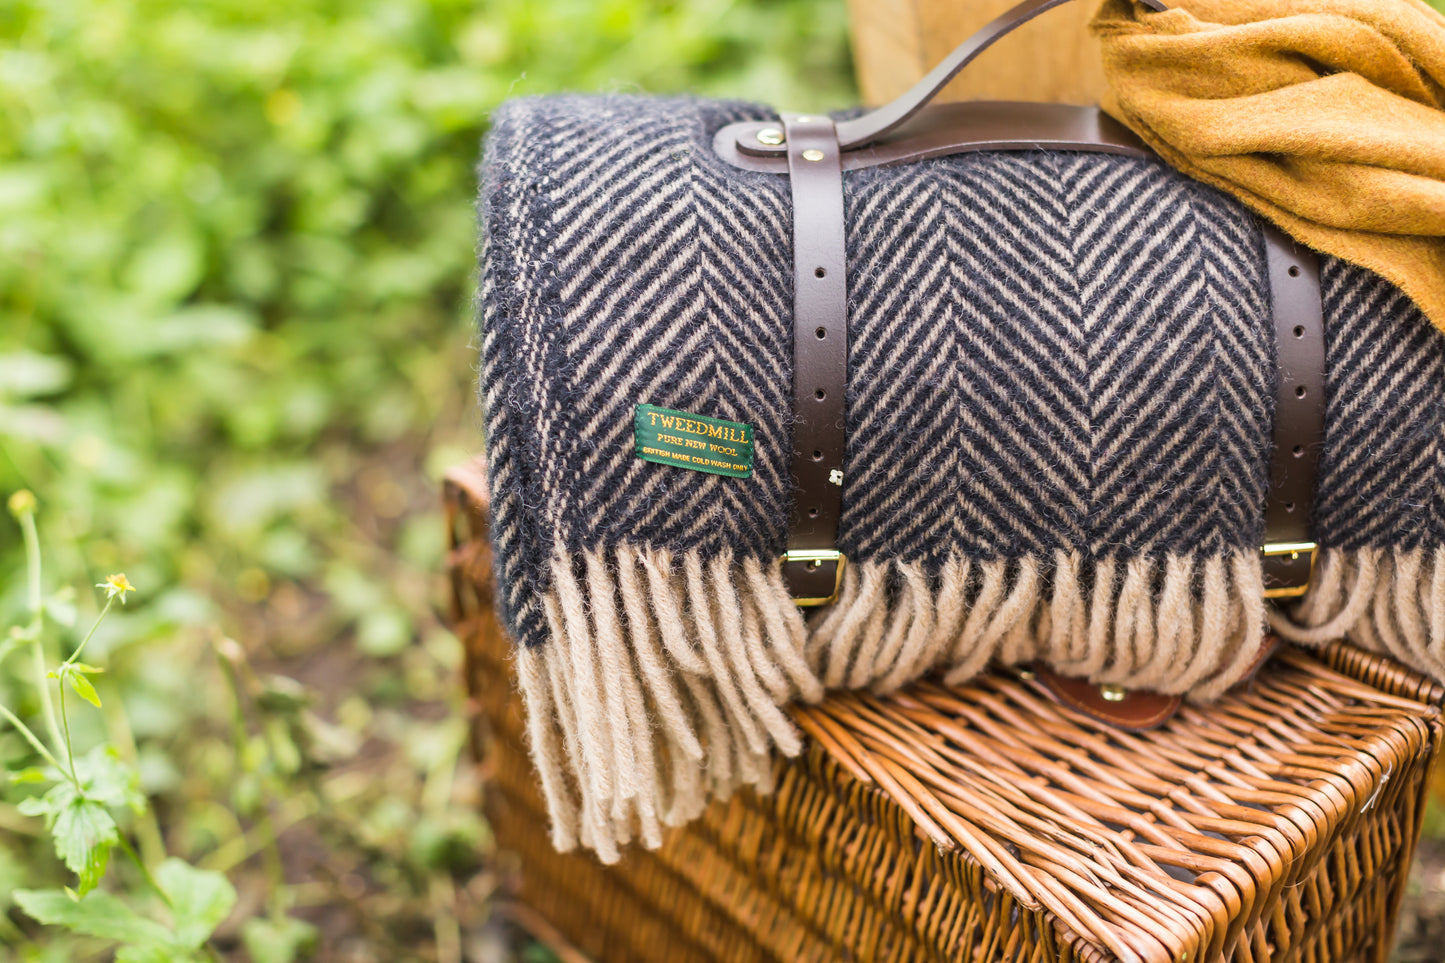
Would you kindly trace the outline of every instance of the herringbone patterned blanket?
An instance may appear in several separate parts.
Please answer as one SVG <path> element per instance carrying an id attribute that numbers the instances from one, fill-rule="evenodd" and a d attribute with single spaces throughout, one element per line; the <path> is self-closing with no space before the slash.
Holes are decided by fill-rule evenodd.
<path id="1" fill-rule="evenodd" d="M 1390 284 L 1338 260 L 1323 260 L 1330 398 L 1314 525 L 1325 551 L 1310 594 L 1289 616 L 1265 609 L 1258 552 L 1270 453 L 1275 349 L 1260 228 L 1238 203 L 1155 162 L 1098 154 L 1028 152 L 966 155 L 846 174 L 850 359 L 841 548 L 850 560 L 840 601 L 804 620 L 777 571 L 789 520 L 792 300 L 790 197 L 786 177 L 736 170 L 712 155 L 711 136 L 723 123 L 771 116 L 755 105 L 613 96 L 517 100 L 497 112 L 482 166 L 481 378 L 504 617 L 515 639 L 532 743 L 562 849 L 582 842 L 609 860 L 628 838 L 657 844 L 661 826 L 691 818 L 709 796 L 746 783 L 767 787 L 772 748 L 795 753 L 800 740 L 780 706 L 840 686 L 892 688 L 933 669 L 964 679 L 988 663 L 1044 660 L 1075 676 L 1209 698 L 1233 683 L 1254 655 L 1267 622 L 1307 643 L 1351 631 L 1360 641 L 1445 676 L 1445 469 L 1441 457 L 1445 340 Z M 635 454 L 634 407 L 643 403 L 752 426 L 755 453 L 749 478 L 728 477 L 644 460 Z"/>

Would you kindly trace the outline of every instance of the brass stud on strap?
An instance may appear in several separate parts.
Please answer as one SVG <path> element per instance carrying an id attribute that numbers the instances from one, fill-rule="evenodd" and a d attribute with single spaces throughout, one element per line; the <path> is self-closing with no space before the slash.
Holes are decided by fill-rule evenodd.
<path id="1" fill-rule="evenodd" d="M 1099 687 L 1101 697 L 1106 701 L 1115 703 L 1124 701 L 1127 696 L 1127 690 L 1121 686 L 1114 684 L 1104 684 Z"/>
<path id="2" fill-rule="evenodd" d="M 822 161 L 825 155 L 822 150 L 811 148 L 803 151 L 801 156 L 806 160 L 812 162 Z"/>
<path id="3" fill-rule="evenodd" d="M 769 127 L 759 130 L 756 135 L 756 138 L 759 143 L 769 146 L 777 146 L 783 144 L 785 139 L 784 133 L 781 129 Z"/>

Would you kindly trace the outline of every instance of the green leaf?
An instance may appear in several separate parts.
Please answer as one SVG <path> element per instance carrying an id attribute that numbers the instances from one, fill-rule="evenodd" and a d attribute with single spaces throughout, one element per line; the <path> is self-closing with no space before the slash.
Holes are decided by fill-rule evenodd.
<path id="1" fill-rule="evenodd" d="M 171 935 L 163 926 L 139 915 L 118 899 L 104 892 L 93 892 L 76 901 L 62 890 L 21 890 L 14 894 L 15 900 L 22 910 L 42 924 L 65 927 L 76 934 L 123 942 L 134 946 L 164 948 L 171 943 Z"/>
<path id="2" fill-rule="evenodd" d="M 75 666 L 71 666 L 64 673 L 67 682 L 76 694 L 97 708 L 101 708 L 101 702 L 97 692 L 90 680 Z"/>
<path id="3" fill-rule="evenodd" d="M 79 797 L 73 784 L 56 773 L 59 780 L 42 796 L 24 799 L 18 805 L 19 810 L 26 815 L 45 816 L 47 828 L 52 826 L 56 817 Z"/>
<path id="4" fill-rule="evenodd" d="M 357 631 L 357 643 L 362 652 L 369 656 L 380 658 L 397 655 L 409 647 L 413 639 L 413 629 L 409 615 L 404 609 L 396 606 L 380 606 L 366 613 L 360 621 Z"/>
<path id="5" fill-rule="evenodd" d="M 167 316 L 150 321 L 133 336 L 114 345 L 115 356 L 138 362 L 147 358 L 220 348 L 235 349 L 247 343 L 255 334 L 258 321 L 253 314 L 239 307 L 219 304 L 200 304 L 182 308 Z"/>
<path id="6" fill-rule="evenodd" d="M 56 814 L 75 796 L 74 787 L 68 782 L 62 782 L 54 786 L 42 796 L 29 797 L 22 800 L 17 804 L 17 809 L 25 816 L 45 816 L 47 829 L 52 825 Z"/>
<path id="7" fill-rule="evenodd" d="M 170 899 L 175 921 L 175 941 L 177 945 L 188 948 L 198 948 L 208 939 L 218 925 L 229 915 L 237 899 L 237 893 L 225 876 L 219 872 L 200 870 L 178 859 L 171 858 L 161 864 L 156 873 L 157 881 Z"/>
<path id="8" fill-rule="evenodd" d="M 94 887 L 104 873 L 111 847 L 119 840 L 115 822 L 102 803 L 80 794 L 69 781 L 58 783 L 42 796 L 23 799 L 17 807 L 24 815 L 43 816 L 52 835 L 56 853 L 79 878 L 78 888 L 82 897 Z"/>
<path id="9" fill-rule="evenodd" d="M 76 797 L 55 816 L 51 828 L 57 853 L 69 868 L 79 876 L 78 891 L 82 897 L 94 889 L 105 872 L 111 847 L 119 840 L 116 824 L 104 806 L 90 799 Z"/>
<path id="10" fill-rule="evenodd" d="M 242 941 L 253 963 L 291 963 L 310 956 L 317 946 L 318 934 L 316 927 L 302 920 L 289 917 L 274 919 L 256 917 L 246 921 L 241 930 Z"/>
<path id="11" fill-rule="evenodd" d="M 24 443 L 38 443 L 42 445 L 60 445 L 67 431 L 67 418 L 50 405 L 32 404 L 12 405 L 0 403 L 0 437 L 8 437 Z"/>
<path id="12" fill-rule="evenodd" d="M 84 790 L 84 797 L 107 806 L 126 807 L 137 813 L 143 812 L 145 808 L 145 798 L 139 790 L 139 773 L 135 768 L 123 761 L 113 747 L 101 744 L 76 761 L 76 774 Z"/>
<path id="13" fill-rule="evenodd" d="M 312 697 L 303 684 L 288 676 L 278 675 L 270 675 L 261 680 L 264 687 L 257 697 L 259 707 L 268 713 L 289 716 L 295 715 L 310 705 Z"/>
<path id="14" fill-rule="evenodd" d="M 150 303 L 176 302 L 192 291 L 201 280 L 205 266 L 203 241 L 193 230 L 181 229 L 155 237 L 135 250 L 122 274 L 122 282 Z"/>

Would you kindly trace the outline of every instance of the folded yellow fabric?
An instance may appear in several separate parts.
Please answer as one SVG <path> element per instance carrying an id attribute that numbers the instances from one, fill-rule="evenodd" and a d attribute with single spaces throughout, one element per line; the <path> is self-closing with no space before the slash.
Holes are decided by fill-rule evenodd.
<path id="1" fill-rule="evenodd" d="M 1445 18 L 1420 0 L 1171 0 L 1171 10 L 1157 13 L 1129 0 L 1105 0 L 1091 26 L 1100 40 L 1110 91 L 1104 105 L 1178 170 L 1232 194 L 1306 245 L 1373 270 L 1408 293 L 1435 325 L 1445 330 Z"/>

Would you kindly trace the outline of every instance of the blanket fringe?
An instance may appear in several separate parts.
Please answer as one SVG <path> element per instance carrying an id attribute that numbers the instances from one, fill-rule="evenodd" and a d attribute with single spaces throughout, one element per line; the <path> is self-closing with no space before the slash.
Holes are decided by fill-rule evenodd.
<path id="1" fill-rule="evenodd" d="M 665 827 L 693 820 L 709 801 L 747 785 L 765 793 L 771 787 L 773 750 L 796 755 L 802 740 L 782 707 L 795 700 L 817 701 L 827 688 L 848 687 L 890 691 L 932 671 L 955 683 L 975 676 L 992 660 L 1008 665 L 1041 660 L 1069 675 L 1210 700 L 1238 681 L 1254 658 L 1265 624 L 1292 641 L 1315 646 L 1344 636 L 1438 677 L 1445 677 L 1445 549 L 1323 551 L 1310 591 L 1290 612 L 1266 608 L 1258 553 L 1095 560 L 1061 550 L 1048 559 L 947 560 L 932 574 L 915 562 L 861 563 L 846 568 L 839 602 L 805 620 L 790 598 L 778 568 L 758 560 L 625 547 L 573 557 L 558 548 L 551 563 L 552 588 L 542 599 L 552 636 L 547 645 L 518 651 L 517 668 L 527 708 L 527 732 L 559 851 L 585 846 L 609 863 L 631 839 L 658 846 Z"/>
<path id="2" fill-rule="evenodd" d="M 792 603 L 778 567 L 757 559 L 625 546 L 576 556 L 558 546 L 551 561 L 551 588 L 542 598 L 551 637 L 547 644 L 518 652 L 518 677 L 526 702 L 528 735 L 558 850 L 587 847 L 608 863 L 634 838 L 651 848 L 660 844 L 664 828 L 695 819 L 712 797 L 725 797 L 744 785 L 766 792 L 772 783 L 772 751 L 795 755 L 803 743 L 783 707 L 794 700 L 817 701 L 827 688 L 847 687 L 889 692 L 931 671 L 954 683 L 977 675 L 991 660 L 1011 665 L 1041 659 L 1065 672 L 1098 681 L 1212 698 L 1238 679 L 1252 659 L 1266 618 L 1257 553 L 1086 561 L 1078 553 L 1056 552 L 1053 557 L 977 561 L 955 556 L 931 572 L 916 562 L 865 562 L 846 567 L 839 601 L 806 620 Z M 1436 556 L 1430 563 L 1391 563 L 1400 577 L 1434 578 L 1436 606 L 1390 624 L 1389 640 L 1424 651 L 1445 625 L 1444 563 Z M 1326 630 L 1338 620 L 1336 595 L 1358 616 L 1380 595 L 1375 566 L 1366 589 L 1359 565 L 1326 577 L 1305 605 Z"/>
<path id="3" fill-rule="evenodd" d="M 1385 654 L 1434 677 L 1445 678 L 1445 547 L 1394 550 L 1371 548 L 1348 551 L 1331 549 L 1321 552 L 1309 592 L 1291 612 L 1270 612 L 1270 625 L 1283 637 L 1305 645 L 1320 645 L 1343 636 L 1369 650 Z"/>

